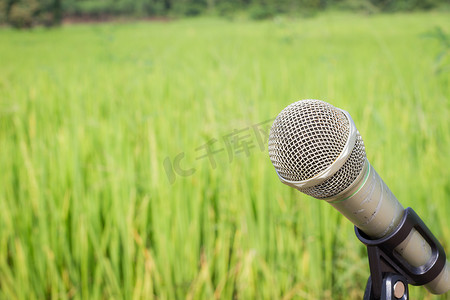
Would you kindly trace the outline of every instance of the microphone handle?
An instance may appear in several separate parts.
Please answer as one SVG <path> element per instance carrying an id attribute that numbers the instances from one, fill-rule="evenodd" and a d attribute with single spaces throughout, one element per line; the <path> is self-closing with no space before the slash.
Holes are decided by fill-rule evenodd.
<path id="1" fill-rule="evenodd" d="M 325 199 L 330 204 L 339 211 L 357 227 L 369 236 L 375 239 L 381 238 L 387 235 L 393 231 L 401 221 L 404 210 L 402 206 L 366 158 L 363 169 L 358 177 L 352 185 L 338 195 Z M 425 265 L 430 259 L 432 255 L 430 246 L 420 234 L 413 228 L 407 238 L 394 249 L 411 265 L 417 267 Z M 434 280 L 424 285 L 432 294 L 442 294 L 450 290 L 450 265 L 448 261 L 441 273 Z"/>

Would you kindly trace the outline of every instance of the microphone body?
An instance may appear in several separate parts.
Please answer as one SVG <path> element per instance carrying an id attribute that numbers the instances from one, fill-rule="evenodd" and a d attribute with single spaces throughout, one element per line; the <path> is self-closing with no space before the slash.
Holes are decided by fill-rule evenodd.
<path id="1" fill-rule="evenodd" d="M 366 158 L 364 144 L 353 121 L 348 113 L 336 108 L 325 102 L 317 100 L 302 100 L 294 103 L 284 109 L 275 120 L 269 136 L 269 155 L 280 180 L 284 183 L 304 193 L 325 201 L 329 203 L 366 234 L 372 238 L 377 239 L 384 237 L 395 230 L 403 216 L 405 210 Z M 417 267 L 426 265 L 432 257 L 431 248 L 419 232 L 413 228 L 407 238 L 394 249 L 411 265 Z M 450 290 L 450 265 L 448 261 L 439 275 L 425 286 L 432 294 L 442 294 Z"/>
<path id="2" fill-rule="evenodd" d="M 373 238 L 382 238 L 394 231 L 399 224 L 404 214 L 404 208 L 399 202 L 369 162 L 366 159 L 366 164 L 363 176 L 347 191 L 326 201 L 339 211 L 357 227 Z M 395 249 L 409 264 L 415 267 L 419 267 L 428 263 L 432 256 L 431 248 L 422 236 L 413 228 L 407 238 L 399 245 Z M 448 261 L 439 275 L 433 280 L 424 286 L 433 294 L 442 294 L 450 290 L 450 265 Z"/>

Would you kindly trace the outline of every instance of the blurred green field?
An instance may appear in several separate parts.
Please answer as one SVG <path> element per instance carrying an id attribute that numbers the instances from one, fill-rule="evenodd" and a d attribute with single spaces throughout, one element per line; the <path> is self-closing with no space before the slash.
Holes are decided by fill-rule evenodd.
<path id="1" fill-rule="evenodd" d="M 269 160 L 265 144 L 261 150 L 259 136 L 266 139 L 268 124 L 287 104 L 304 98 L 322 99 L 350 112 L 364 140 L 369 160 L 404 206 L 413 207 L 450 252 L 450 73 L 440 68 L 445 61 L 437 61 L 443 43 L 423 35 L 438 27 L 449 33 L 450 16 L 443 13 L 380 15 L 372 16 L 326 13 L 313 18 L 294 20 L 283 18 L 263 22 L 233 21 L 202 18 L 169 22 L 66 25 L 59 29 L 18 31 L 0 27 L 0 299 L 361 299 L 369 271 L 365 249 L 355 237 L 352 225 L 328 204 L 301 194 L 280 183 Z M 450 299 L 449 295 L 432 297 L 423 287 L 412 287 L 412 299 Z M 207 149 L 215 152 L 207 157 Z"/>

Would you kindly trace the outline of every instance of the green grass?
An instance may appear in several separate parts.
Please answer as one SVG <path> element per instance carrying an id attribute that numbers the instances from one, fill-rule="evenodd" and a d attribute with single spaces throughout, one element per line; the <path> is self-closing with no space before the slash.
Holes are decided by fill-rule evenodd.
<path id="1" fill-rule="evenodd" d="M 354 236 L 352 225 L 324 202 L 303 195 L 280 183 L 268 158 L 267 150 L 261 151 L 250 126 L 273 118 L 289 103 L 306 98 L 322 99 L 350 112 L 365 142 L 369 160 L 404 206 L 413 206 L 450 253 L 450 132 L 450 72 L 435 72 L 436 57 L 442 50 L 438 41 L 420 36 L 438 26 L 449 34 L 450 20 L 448 13 L 366 16 L 339 14 L 325 14 L 309 19 L 255 22 L 197 19 L 160 23 L 73 25 L 51 30 L 14 31 L 2 27 L 0 32 L 0 299 L 360 299 L 369 273 L 365 249 Z M 248 154 L 234 153 L 231 163 L 223 139 L 236 128 L 253 146 Z M 213 156 L 217 164 L 214 169 L 199 147 L 216 138 L 215 150 L 225 149 Z M 196 170 L 191 176 L 179 176 L 169 165 L 180 152 L 185 154 L 179 167 Z M 450 299 L 431 295 L 422 287 L 412 287 L 413 299 Z"/>

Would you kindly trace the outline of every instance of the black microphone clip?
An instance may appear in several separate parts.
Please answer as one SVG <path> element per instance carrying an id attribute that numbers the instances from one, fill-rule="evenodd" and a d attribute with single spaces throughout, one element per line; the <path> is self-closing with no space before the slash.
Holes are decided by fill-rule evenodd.
<path id="1" fill-rule="evenodd" d="M 368 255 L 370 270 L 370 276 L 367 283 L 363 300 L 388 300 L 409 299 L 409 293 L 408 284 L 415 285 L 423 285 L 428 283 L 438 276 L 443 269 L 446 263 L 446 256 L 443 247 L 412 208 L 406 208 L 404 212 L 402 219 L 394 231 L 385 237 L 378 239 L 372 239 L 355 226 L 355 231 L 356 235 L 361 242 L 367 246 Z M 411 265 L 394 249 L 407 238 L 413 228 L 426 240 L 431 249 L 431 257 L 425 265 L 419 267 L 415 267 Z"/>

